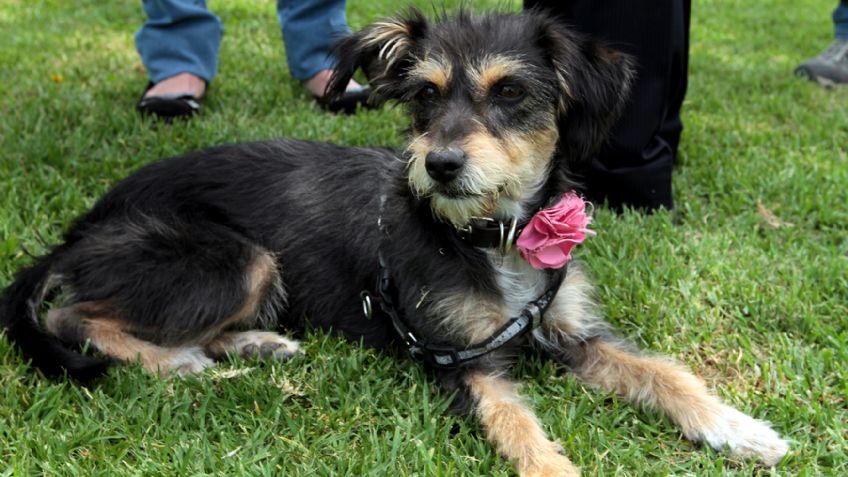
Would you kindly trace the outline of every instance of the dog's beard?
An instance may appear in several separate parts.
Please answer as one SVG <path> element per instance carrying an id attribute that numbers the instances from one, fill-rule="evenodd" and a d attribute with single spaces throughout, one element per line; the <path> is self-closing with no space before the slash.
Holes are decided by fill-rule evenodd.
<path id="1" fill-rule="evenodd" d="M 414 159 L 409 162 L 408 179 L 410 188 L 417 197 L 429 199 L 431 210 L 437 218 L 458 227 L 466 226 L 473 217 L 512 217 L 521 215 L 521 202 L 529 195 L 535 192 L 544 181 L 544 177 L 537 177 L 528 181 L 510 174 L 485 175 L 477 168 L 469 164 L 457 179 L 446 185 L 438 183 L 429 177 L 424 166 L 424 158 Z"/>
<path id="2" fill-rule="evenodd" d="M 430 177 L 426 169 L 426 156 L 432 147 L 426 134 L 416 136 L 407 148 L 408 157 L 407 174 L 410 189 L 417 197 L 429 199 L 432 211 L 437 218 L 458 227 L 463 227 L 476 217 L 489 217 L 503 219 L 516 217 L 523 218 L 526 213 L 525 206 L 546 182 L 550 172 L 550 161 L 557 136 L 555 129 L 544 134 L 544 147 L 539 147 L 540 142 L 517 136 L 503 144 L 484 134 L 470 135 L 461 146 L 469 157 L 459 176 L 448 184 L 441 184 Z"/>

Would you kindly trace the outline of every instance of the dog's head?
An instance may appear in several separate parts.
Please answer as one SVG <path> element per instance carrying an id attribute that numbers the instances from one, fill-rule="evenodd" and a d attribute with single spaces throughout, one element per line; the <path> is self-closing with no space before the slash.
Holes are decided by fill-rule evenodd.
<path id="1" fill-rule="evenodd" d="M 545 189 L 551 176 L 563 174 L 570 163 L 586 159 L 600 146 L 625 103 L 631 78 L 631 59 L 575 33 L 544 12 L 534 11 L 517 14 L 491 14 L 476 16 L 463 12 L 430 23 L 417 10 L 404 17 L 377 22 L 339 42 L 335 52 L 340 61 L 327 92 L 339 95 L 356 69 L 363 69 L 373 89 L 372 101 L 396 100 L 408 105 L 412 118 L 412 135 L 408 147 L 408 184 L 418 196 L 428 198 L 436 216 L 462 227 L 474 216 L 508 218 L 534 213 L 528 209 Z"/>

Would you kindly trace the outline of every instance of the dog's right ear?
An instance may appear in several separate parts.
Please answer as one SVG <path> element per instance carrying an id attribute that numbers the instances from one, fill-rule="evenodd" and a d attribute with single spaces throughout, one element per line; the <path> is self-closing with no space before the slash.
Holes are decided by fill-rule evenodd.
<path id="1" fill-rule="evenodd" d="M 535 17 L 539 28 L 538 41 L 548 55 L 559 85 L 560 95 L 559 111 L 560 117 L 561 148 L 571 162 L 587 161 L 607 139 L 609 132 L 624 110 L 634 78 L 635 60 L 628 55 L 609 48 L 598 42 L 575 32 L 549 12 L 537 10 L 527 14 Z"/>
<path id="2" fill-rule="evenodd" d="M 332 78 L 325 91 L 329 98 L 335 98 L 343 94 L 348 83 L 357 69 L 362 68 L 372 88 L 372 95 L 370 100 L 374 103 L 379 104 L 389 99 L 399 98 L 402 92 L 401 87 L 403 73 L 411 65 L 417 42 L 424 37 L 428 27 L 427 20 L 420 11 L 413 9 L 405 17 L 388 19 L 374 23 L 360 31 L 341 39 L 333 48 L 333 52 L 338 61 Z"/>

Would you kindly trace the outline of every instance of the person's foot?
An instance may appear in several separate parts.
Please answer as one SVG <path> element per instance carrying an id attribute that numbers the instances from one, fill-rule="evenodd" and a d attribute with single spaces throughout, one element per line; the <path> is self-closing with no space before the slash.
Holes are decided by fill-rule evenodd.
<path id="1" fill-rule="evenodd" d="M 321 98 L 325 95 L 325 90 L 331 79 L 333 71 L 329 69 L 324 69 L 319 72 L 304 82 L 304 86 L 317 98 Z M 355 92 L 364 89 L 364 87 L 355 81 L 351 79 L 346 88 L 346 92 Z"/>
<path id="2" fill-rule="evenodd" d="M 199 77 L 190 73 L 184 72 L 165 79 L 155 84 L 145 92 L 144 97 L 167 97 L 190 96 L 199 99 L 203 97 L 206 89 L 206 81 Z"/>
<path id="3" fill-rule="evenodd" d="M 143 114 L 149 114 L 167 120 L 177 117 L 188 117 L 198 112 L 200 108 L 200 101 L 206 91 L 206 81 L 193 74 L 185 72 L 165 79 L 155 84 L 150 84 L 137 105 L 137 110 Z"/>
<path id="4" fill-rule="evenodd" d="M 795 74 L 817 82 L 826 87 L 831 87 L 837 84 L 848 84 L 848 39 L 836 39 L 826 50 L 819 55 L 803 62 L 795 69 Z"/>
<path id="5" fill-rule="evenodd" d="M 372 106 L 368 104 L 368 98 L 370 95 L 370 88 L 361 85 L 354 80 L 350 80 L 343 95 L 333 100 L 327 100 L 325 97 L 325 91 L 334 71 L 329 69 L 325 69 L 320 71 L 315 75 L 304 82 L 304 86 L 309 90 L 320 106 L 324 109 L 335 113 L 342 112 L 345 114 L 354 114 L 358 105 L 364 108 L 371 108 Z"/>

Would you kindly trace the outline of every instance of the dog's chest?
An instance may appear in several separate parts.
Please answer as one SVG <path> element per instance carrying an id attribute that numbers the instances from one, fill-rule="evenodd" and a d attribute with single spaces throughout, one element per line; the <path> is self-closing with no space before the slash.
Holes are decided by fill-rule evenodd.
<path id="1" fill-rule="evenodd" d="M 547 277 L 543 271 L 535 269 L 517 253 L 513 251 L 505 256 L 495 252 L 488 252 L 489 259 L 495 271 L 495 279 L 501 293 L 505 318 L 517 316 L 526 305 L 544 293 L 547 285 Z"/>

